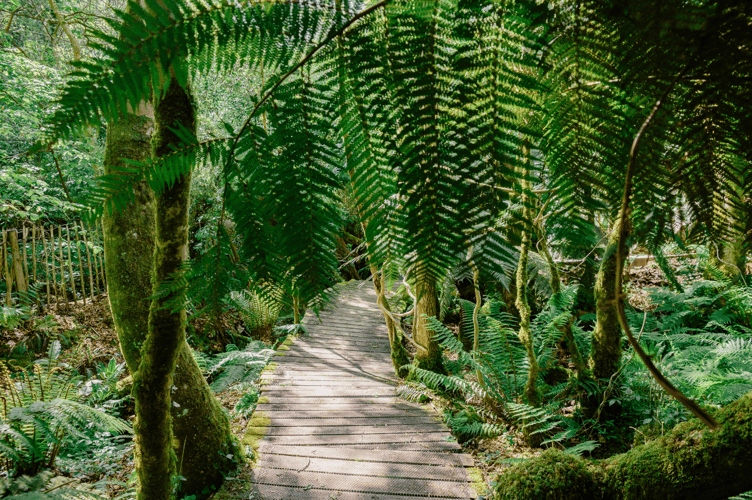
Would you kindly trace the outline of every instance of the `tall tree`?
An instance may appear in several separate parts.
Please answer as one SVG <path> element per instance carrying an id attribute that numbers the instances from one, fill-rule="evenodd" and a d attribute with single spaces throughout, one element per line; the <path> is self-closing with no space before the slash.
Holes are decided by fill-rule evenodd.
<path id="1" fill-rule="evenodd" d="M 133 201 L 123 210 L 106 211 L 103 216 L 108 295 L 121 350 L 133 378 L 139 418 L 136 430 L 139 447 L 152 446 L 146 456 L 140 451 L 141 492 L 156 491 L 154 481 L 159 482 L 176 470 L 183 479 L 179 489 L 186 495 L 201 494 L 207 487 L 221 483 L 224 475 L 236 465 L 239 451 L 230 429 L 229 420 L 206 382 L 184 338 L 185 311 L 180 311 L 167 318 L 160 317 L 171 311 L 163 310 L 165 299 L 149 300 L 159 289 L 160 283 L 178 268 L 187 255 L 187 226 L 183 223 L 187 213 L 190 179 L 189 175 L 157 198 L 148 183 L 142 181 L 133 185 Z M 154 105 L 148 100 L 142 100 L 136 108 L 114 120 L 108 126 L 104 164 L 106 176 L 128 168 L 130 162 L 147 162 L 153 156 L 166 154 L 178 140 L 169 129 L 183 127 L 195 129 L 193 103 L 189 93 L 172 81 L 169 93 L 158 102 L 156 117 Z M 166 349 L 165 359 L 158 357 Z M 152 471 L 150 461 L 157 465 Z M 162 406 L 152 404 L 162 400 Z"/>

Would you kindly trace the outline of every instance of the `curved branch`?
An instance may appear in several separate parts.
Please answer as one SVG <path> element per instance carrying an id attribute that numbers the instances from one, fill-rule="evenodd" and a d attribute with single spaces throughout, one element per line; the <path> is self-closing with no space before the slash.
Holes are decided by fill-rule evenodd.
<path id="1" fill-rule="evenodd" d="M 696 416 L 706 425 L 713 430 L 718 427 L 718 422 L 695 402 L 686 396 L 669 381 L 654 364 L 651 359 L 644 351 L 632 333 L 627 321 L 625 310 L 623 286 L 623 257 L 626 251 L 626 241 L 629 232 L 628 223 L 628 217 L 629 203 L 632 192 L 638 150 L 642 139 L 653 119 L 677 83 L 688 70 L 691 65 L 691 61 L 674 79 L 653 107 L 650 113 L 635 136 L 631 149 L 625 180 L 624 190 L 617 227 L 619 231 L 617 250 L 616 279 L 616 307 L 620 324 L 633 348 L 658 384 L 670 395 Z"/>
<path id="2" fill-rule="evenodd" d="M 235 150 L 242 134 L 249 126 L 257 111 L 289 77 L 302 67 L 322 49 L 326 46 L 333 40 L 343 34 L 345 30 L 357 21 L 388 4 L 392 0 L 383 0 L 362 11 L 354 16 L 339 28 L 333 31 L 322 41 L 318 44 L 300 61 L 287 72 L 270 88 L 253 108 L 251 112 L 236 136 L 235 140 L 231 148 L 228 160 L 229 162 L 234 155 Z"/>

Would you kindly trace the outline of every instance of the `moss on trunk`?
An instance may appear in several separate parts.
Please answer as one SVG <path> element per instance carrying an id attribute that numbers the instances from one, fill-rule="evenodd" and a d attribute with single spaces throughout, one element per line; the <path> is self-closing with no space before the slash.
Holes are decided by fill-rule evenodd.
<path id="1" fill-rule="evenodd" d="M 171 391 L 173 384 L 173 375 L 181 347 L 185 341 L 186 311 L 182 308 L 176 310 L 168 304 L 174 294 L 157 295 L 161 284 L 174 277 L 187 257 L 188 229 L 188 212 L 190 189 L 190 172 L 175 181 L 156 198 L 156 222 L 153 281 L 153 293 L 157 298 L 152 299 L 148 319 L 148 332 L 141 351 L 141 361 L 134 377 L 133 390 L 137 419 L 134 427 L 138 452 L 136 467 L 139 479 L 138 499 L 171 499 L 176 469 L 176 459 L 172 444 Z M 190 95 L 173 79 L 167 91 L 155 108 L 155 132 L 152 139 L 153 157 L 168 155 L 171 147 L 180 143 L 171 130 L 181 125 L 195 131 L 195 119 Z"/>
<path id="2" fill-rule="evenodd" d="M 144 182 L 134 187 L 135 200 L 123 211 L 105 215 L 103 219 L 108 292 L 112 313 L 122 352 L 131 373 L 135 373 L 141 362 L 141 349 L 146 337 L 150 303 L 146 298 L 152 295 L 152 262 L 154 255 L 155 221 L 155 203 L 153 192 Z M 174 445 L 178 462 L 178 473 L 184 477 L 181 490 L 187 494 L 198 494 L 208 486 L 220 484 L 225 473 L 233 468 L 233 461 L 226 456 L 237 456 L 238 451 L 231 433 L 229 421 L 202 375 L 186 343 L 182 342 L 173 379 L 172 406 Z M 124 166 L 122 159 L 145 160 L 150 156 L 150 142 L 153 126 L 153 112 L 149 105 L 142 105 L 137 114 L 130 114 L 108 127 L 105 155 L 105 173 L 112 173 L 113 167 Z"/>
<path id="3" fill-rule="evenodd" d="M 377 267 L 371 264 L 370 268 L 373 278 L 374 287 L 377 294 L 377 301 L 383 310 L 389 338 L 391 358 L 396 375 L 403 379 L 408 373 L 406 369 L 402 369 L 403 366 L 411 364 L 406 350 L 402 342 L 402 337 L 389 313 L 391 313 L 391 307 L 385 295 L 385 291 L 383 281 Z"/>
<path id="4" fill-rule="evenodd" d="M 529 364 L 528 376 L 524 389 L 524 396 L 528 404 L 536 407 L 540 406 L 540 395 L 537 385 L 537 380 L 540 370 L 534 348 L 532 333 L 530 328 L 531 310 L 528 302 L 527 289 L 528 275 L 527 271 L 530 242 L 530 232 L 524 231 L 522 237 L 522 241 L 516 277 L 517 296 L 515 303 L 520 316 L 520 326 L 518 334 L 520 341 L 526 350 Z M 533 432 L 539 427 L 533 425 L 529 425 L 524 428 L 525 437 L 530 447 L 539 447 L 543 439 L 542 434 Z"/>
<path id="5" fill-rule="evenodd" d="M 596 324 L 592 336 L 592 346 L 590 358 L 590 365 L 594 377 L 600 379 L 609 379 L 619 368 L 622 350 L 622 333 L 616 307 L 616 285 L 618 232 L 613 231 L 608 238 L 607 247 L 597 275 L 594 291 L 596 302 Z M 626 254 L 621 258 L 626 260 Z"/>
<path id="6" fill-rule="evenodd" d="M 415 291 L 416 301 L 414 309 L 414 317 L 413 338 L 420 347 L 415 356 L 414 363 L 417 367 L 439 373 L 445 373 L 441 357 L 442 353 L 438 344 L 433 338 L 433 333 L 428 327 L 427 317 L 439 317 L 439 309 L 438 293 L 435 279 L 424 275 L 416 279 Z"/>
<path id="7" fill-rule="evenodd" d="M 154 223 L 155 205 L 153 191 L 144 181 L 133 186 L 134 200 L 122 211 L 105 212 L 103 216 L 104 246 L 108 296 L 121 350 L 130 372 L 134 374 L 140 362 L 140 351 L 148 326 L 149 297 L 152 290 L 151 276 L 154 247 Z M 153 112 L 150 106 L 143 105 L 140 110 L 141 115 L 129 114 L 108 125 L 104 162 L 104 174 L 111 174 L 115 172 L 114 168 L 127 166 L 123 160 L 146 161 L 150 156 L 150 142 L 153 126 Z"/>
<path id="8" fill-rule="evenodd" d="M 720 425 L 717 430 L 711 431 L 698 418 L 680 424 L 664 437 L 637 447 L 629 452 L 598 461 L 590 461 L 550 449 L 538 457 L 510 467 L 498 478 L 496 494 L 497 500 L 519 500 L 536 499 L 579 500 L 584 498 L 598 500 L 721 500 L 752 489 L 752 476 L 749 472 L 749 465 L 752 461 L 752 391 L 734 403 L 714 413 Z"/>

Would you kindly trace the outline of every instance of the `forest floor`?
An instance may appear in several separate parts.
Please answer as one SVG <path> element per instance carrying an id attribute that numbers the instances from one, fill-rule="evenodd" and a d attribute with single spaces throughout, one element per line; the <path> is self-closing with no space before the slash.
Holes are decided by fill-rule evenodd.
<path id="1" fill-rule="evenodd" d="M 12 358 L 18 365 L 26 365 L 45 355 L 48 339 L 58 338 L 64 347 L 61 359 L 81 375 L 94 373 L 98 364 L 106 364 L 112 359 L 122 362 L 107 297 L 101 294 L 95 300 L 46 308 L 45 317 L 35 317 L 14 329 L 4 331 L 5 352 L 0 352 L 0 359 L 8 359 L 9 351 L 13 352 Z M 471 454 L 488 484 L 500 470 L 516 460 L 537 455 L 541 451 L 529 449 L 520 431 L 510 431 L 491 439 L 472 439 L 462 444 L 463 452 Z M 629 302 L 638 309 L 649 309 L 648 288 L 667 285 L 666 278 L 654 262 L 646 266 L 629 269 Z M 112 498 L 125 492 L 133 479 L 133 466 L 132 453 L 124 453 L 119 462 L 106 477 L 82 477 L 82 482 L 109 480 L 108 492 Z M 245 392 L 232 387 L 216 395 L 230 416 L 234 433 L 241 440 L 251 419 L 231 411 Z M 226 484 L 224 498 L 237 498 L 246 491 L 251 472 L 250 466 L 243 466 Z M 434 408 L 438 415 L 442 415 L 451 402 L 435 394 L 427 394 L 423 404 Z M 237 334 L 243 330 L 240 316 L 223 316 L 222 327 Z M 198 348 L 206 351 L 221 352 L 227 340 L 216 337 Z M 205 320 L 192 321 L 189 328 L 204 338 L 209 337 Z M 57 471 L 62 475 L 70 475 L 69 471 Z"/>

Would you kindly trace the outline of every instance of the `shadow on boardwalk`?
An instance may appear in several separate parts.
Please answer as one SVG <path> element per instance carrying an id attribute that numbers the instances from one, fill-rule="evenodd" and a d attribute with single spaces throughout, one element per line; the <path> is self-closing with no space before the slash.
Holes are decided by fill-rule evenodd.
<path id="1" fill-rule="evenodd" d="M 472 467 L 472 457 L 463 454 L 435 413 L 397 398 L 395 394 L 396 379 L 392 368 L 386 329 L 370 283 L 351 282 L 342 287 L 339 299 L 319 318 L 306 318 L 305 322 L 309 335 L 296 339 L 289 351 L 279 351 L 275 373 L 266 375 L 262 390 L 267 402 L 259 405 L 256 412 L 267 416 L 270 422 L 260 443 L 258 462 L 252 473 L 255 500 L 418 500 L 432 498 L 462 499 L 476 498 L 465 467 Z"/>

